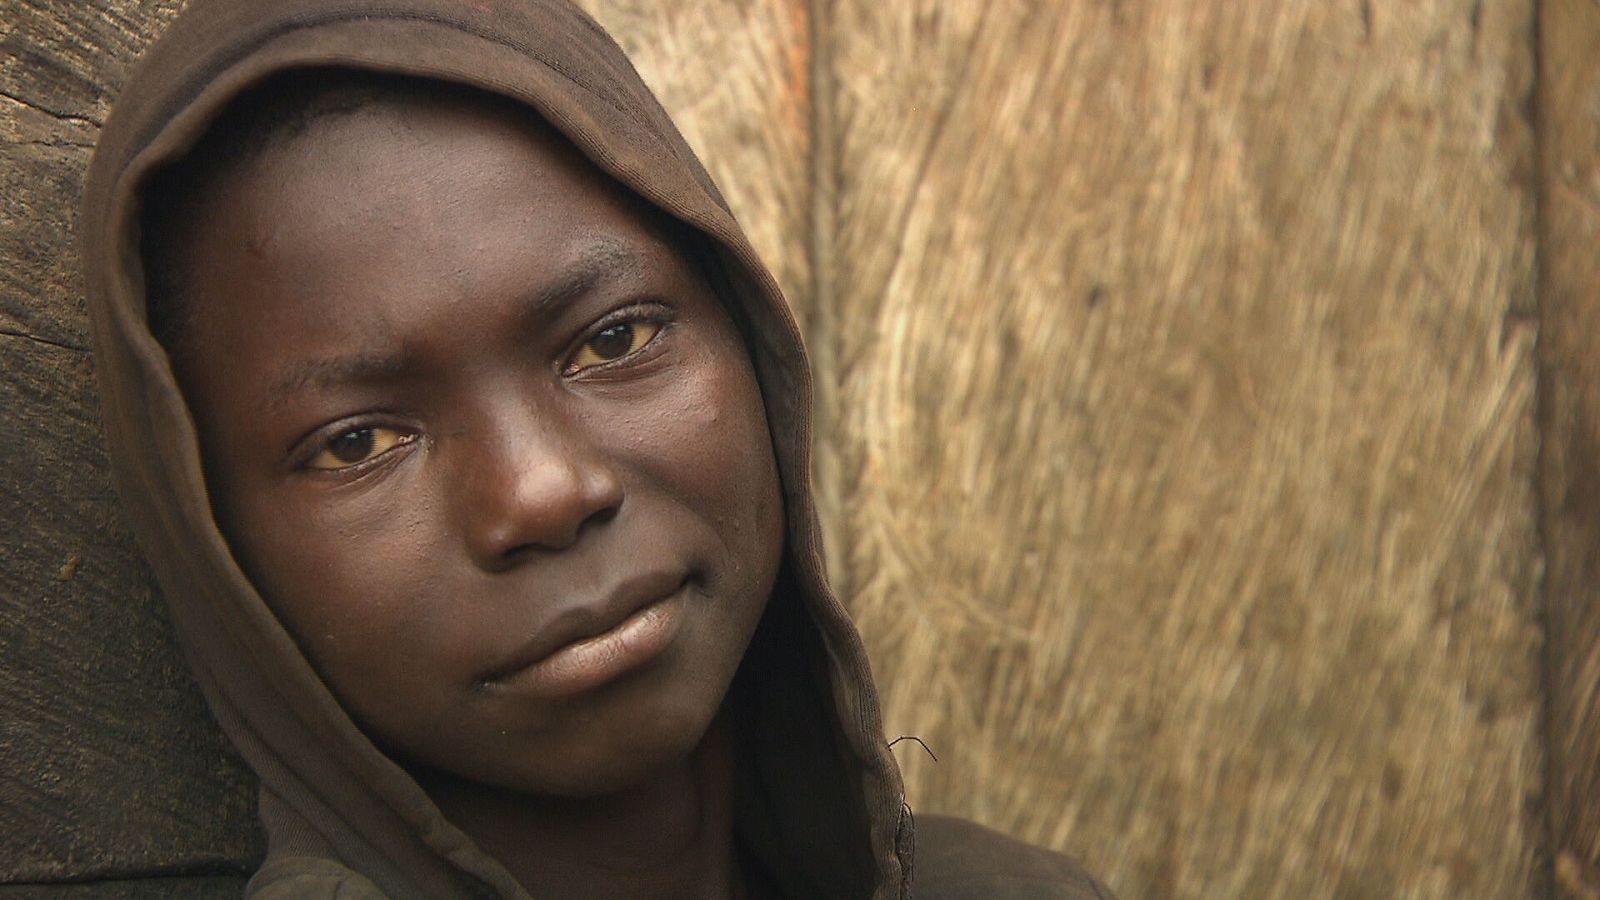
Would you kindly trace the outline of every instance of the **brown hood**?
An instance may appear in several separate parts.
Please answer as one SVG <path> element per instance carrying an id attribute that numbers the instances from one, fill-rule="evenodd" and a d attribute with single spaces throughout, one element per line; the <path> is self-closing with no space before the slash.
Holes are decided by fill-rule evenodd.
<path id="1" fill-rule="evenodd" d="M 366 876 L 389 896 L 527 896 L 505 870 L 447 821 L 408 774 L 376 749 L 345 713 L 233 560 L 210 512 L 193 425 L 165 354 L 147 328 L 137 226 L 142 189 L 152 171 L 184 154 L 224 106 L 244 89 L 283 69 L 332 65 L 460 82 L 525 103 L 560 130 L 600 169 L 709 239 L 726 302 L 737 308 L 763 393 L 784 488 L 788 525 L 784 572 L 763 632 L 772 651 L 755 672 L 750 776 L 741 787 L 739 826 L 746 840 L 800 895 L 906 897 L 910 832 L 898 771 L 883 742 L 876 696 L 858 634 L 824 580 L 814 505 L 809 488 L 810 383 L 799 334 L 783 298 L 705 171 L 617 45 L 583 13 L 558 0 L 194 0 L 137 67 L 107 124 L 91 168 L 80 231 L 104 420 L 114 469 L 132 524 L 164 590 L 183 644 L 216 718 L 261 779 L 261 815 L 269 834 L 269 862 L 303 858 L 332 860 Z"/>

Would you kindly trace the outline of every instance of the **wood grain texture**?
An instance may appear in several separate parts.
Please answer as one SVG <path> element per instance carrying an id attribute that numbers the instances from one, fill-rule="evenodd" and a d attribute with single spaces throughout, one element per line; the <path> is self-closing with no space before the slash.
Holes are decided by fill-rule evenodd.
<path id="1" fill-rule="evenodd" d="M 97 0 L 88 4 L 43 0 L 5 0 L 0 5 L 0 148 L 5 153 L 3 173 L 5 193 L 0 199 L 0 307 L 0 330 L 19 331 L 48 340 L 87 348 L 87 329 L 70 236 L 81 184 L 81 174 L 115 91 L 131 61 L 179 8 L 178 0 Z"/>
<path id="2" fill-rule="evenodd" d="M 1541 143 L 1540 210 L 1541 427 L 1542 431 L 1541 486 L 1546 559 L 1548 735 L 1550 771 L 1548 801 L 1558 896 L 1572 900 L 1600 900 L 1600 355 L 1595 352 L 1600 339 L 1600 5 L 1590 0 L 1544 0 L 1540 4 L 1539 118 Z"/>
<path id="3" fill-rule="evenodd" d="M 124 67 L 174 10 L 171 3 L 106 2 L 97 4 L 8 3 L 0 43 L 0 428 L 7 436 L 0 449 L 0 537 L 0 882 L 103 878 L 153 872 L 244 872 L 259 853 L 253 782 L 211 723 L 171 635 L 170 625 L 119 513 L 102 447 L 72 230 L 83 174 L 98 127 Z"/>
<path id="4" fill-rule="evenodd" d="M 252 783 L 209 721 L 124 525 L 106 474 L 91 391 L 92 374 L 86 354 L 24 339 L 0 337 L 0 402 L 9 435 L 0 472 L 0 522 L 27 523 L 0 536 L 0 660 L 0 721 L 4 730 L 0 797 L 0 881 L 112 876 L 151 871 L 238 871 L 258 852 Z"/>
<path id="5" fill-rule="evenodd" d="M 899 744 L 915 808 L 961 813 L 1075 853 L 1125 897 L 1520 897 L 1541 892 L 1535 389 L 1531 2 L 1045 2 L 833 1 L 823 5 L 836 140 L 835 369 L 845 513 L 844 577 L 884 685 L 890 731 L 925 737 L 940 760 Z"/>

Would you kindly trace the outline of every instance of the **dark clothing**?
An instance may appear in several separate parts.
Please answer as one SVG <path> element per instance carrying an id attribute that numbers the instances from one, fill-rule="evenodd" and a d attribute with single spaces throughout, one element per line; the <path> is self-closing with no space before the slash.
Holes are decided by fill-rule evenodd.
<path id="1" fill-rule="evenodd" d="M 916 820 L 916 842 L 913 895 L 918 900 L 1053 900 L 1060 898 L 1112 900 L 1111 893 L 1066 856 L 1021 842 L 968 821 L 942 816 L 919 816 Z"/>
<path id="2" fill-rule="evenodd" d="M 916 833 L 918 847 L 912 894 L 918 900 L 1053 900 L 1059 898 L 1110 900 L 1112 895 L 1068 858 L 1021 842 L 967 821 L 939 816 L 919 818 Z M 315 857 L 298 857 L 272 861 L 256 880 L 261 886 L 251 895 L 262 900 L 294 900 L 308 896 L 356 900 L 385 896 L 370 881 L 331 860 Z"/>
<path id="3" fill-rule="evenodd" d="M 584 14 L 560 0 L 194 0 L 137 67 L 104 131 L 90 174 L 80 232 L 105 423 L 115 473 L 137 535 L 165 591 L 177 629 L 216 718 L 261 779 L 260 814 L 269 836 L 268 858 L 250 888 L 258 897 L 527 897 L 511 874 L 446 819 L 408 772 L 377 749 L 334 698 L 233 558 L 211 514 L 193 425 L 164 352 L 147 328 L 137 229 L 140 193 L 152 171 L 181 157 L 240 91 L 285 70 L 332 65 L 460 83 L 523 103 L 552 124 L 601 170 L 700 235 L 714 286 L 741 326 L 764 398 L 782 481 L 788 526 L 782 574 L 732 697 L 744 743 L 735 813 L 738 840 L 789 897 L 904 898 L 1108 896 L 1068 860 L 964 823 L 929 817 L 915 833 L 896 766 L 883 740 L 876 693 L 858 634 L 824 579 L 815 510 L 809 487 L 810 382 L 797 327 L 777 288 L 705 171 L 615 43 Z"/>

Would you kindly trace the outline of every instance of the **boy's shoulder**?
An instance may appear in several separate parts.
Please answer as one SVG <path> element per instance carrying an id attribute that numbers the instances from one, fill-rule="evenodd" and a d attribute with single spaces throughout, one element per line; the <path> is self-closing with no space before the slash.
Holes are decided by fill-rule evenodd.
<path id="1" fill-rule="evenodd" d="M 918 900 L 1112 900 L 1115 895 L 1068 857 L 1021 841 L 969 821 L 945 816 L 921 815 L 915 818 L 914 895 Z"/>
<path id="2" fill-rule="evenodd" d="M 969 821 L 945 816 L 923 815 L 916 818 L 916 835 L 914 896 L 919 900 L 1116 900 L 1111 892 L 1067 856 L 1026 843 Z M 370 880 L 333 860 L 309 856 L 290 856 L 269 860 L 253 877 L 246 894 L 253 900 L 385 900 L 386 896 Z"/>

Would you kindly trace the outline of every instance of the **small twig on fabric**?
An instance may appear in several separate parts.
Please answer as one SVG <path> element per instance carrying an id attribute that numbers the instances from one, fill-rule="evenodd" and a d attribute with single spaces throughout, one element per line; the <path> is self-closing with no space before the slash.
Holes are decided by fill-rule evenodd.
<path id="1" fill-rule="evenodd" d="M 912 740 L 919 744 L 937 764 L 938 758 L 924 740 L 914 735 L 902 735 L 888 742 L 888 746 L 892 748 L 898 743 L 905 740 Z"/>

